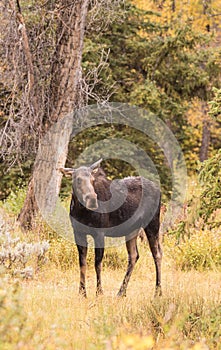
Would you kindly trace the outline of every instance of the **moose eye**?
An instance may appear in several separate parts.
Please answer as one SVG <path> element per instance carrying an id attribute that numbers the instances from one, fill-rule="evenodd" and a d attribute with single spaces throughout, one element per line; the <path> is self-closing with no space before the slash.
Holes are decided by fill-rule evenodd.
<path id="1" fill-rule="evenodd" d="M 82 182 L 82 178 L 79 177 L 76 179 L 76 182 L 79 186 Z"/>

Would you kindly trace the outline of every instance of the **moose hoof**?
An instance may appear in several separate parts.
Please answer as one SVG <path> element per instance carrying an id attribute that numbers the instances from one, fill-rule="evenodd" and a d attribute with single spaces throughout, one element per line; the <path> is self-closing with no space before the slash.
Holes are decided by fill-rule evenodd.
<path id="1" fill-rule="evenodd" d="M 162 291 L 161 286 L 157 286 L 155 290 L 155 292 L 154 297 L 158 297 L 162 296 Z"/>
<path id="2" fill-rule="evenodd" d="M 97 289 L 96 293 L 96 297 L 103 295 L 104 293 L 102 289 Z"/>
<path id="3" fill-rule="evenodd" d="M 87 298 L 87 295 L 85 290 L 81 290 L 80 288 L 79 293 L 79 295 L 84 298 Z"/>
<path id="4" fill-rule="evenodd" d="M 117 295 L 117 297 L 122 298 L 122 297 L 126 297 L 126 291 L 124 290 L 122 291 L 120 290 Z"/>

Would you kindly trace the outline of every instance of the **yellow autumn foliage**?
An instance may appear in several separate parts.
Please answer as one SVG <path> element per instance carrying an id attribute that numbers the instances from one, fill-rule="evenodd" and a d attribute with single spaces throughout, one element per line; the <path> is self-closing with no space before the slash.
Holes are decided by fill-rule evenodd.
<path id="1" fill-rule="evenodd" d="M 184 23 L 188 20 L 192 20 L 193 27 L 196 31 L 201 32 L 208 31 L 208 28 L 215 33 L 220 33 L 221 28 L 220 13 L 220 0 L 206 1 L 201 0 L 199 1 L 192 0 L 184 1 L 180 0 L 160 1 L 155 1 L 137 0 L 133 0 L 133 4 L 142 9 L 151 11 L 160 12 L 161 17 L 156 17 L 156 20 L 162 23 L 162 24 L 171 23 L 174 19 L 179 18 L 179 22 Z"/>

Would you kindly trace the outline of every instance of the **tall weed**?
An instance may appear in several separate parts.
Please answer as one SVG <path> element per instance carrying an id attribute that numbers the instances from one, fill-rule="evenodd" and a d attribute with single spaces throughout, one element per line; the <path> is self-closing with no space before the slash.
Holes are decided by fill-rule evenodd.
<path id="1" fill-rule="evenodd" d="M 178 245 L 174 236 L 167 236 L 165 239 L 165 249 L 169 256 L 170 256 L 176 267 L 182 270 L 189 270 L 194 269 L 199 271 L 217 269 L 221 269 L 221 233 L 216 229 L 211 230 L 193 230 L 189 231 L 191 232 L 190 238 L 185 238 Z"/>

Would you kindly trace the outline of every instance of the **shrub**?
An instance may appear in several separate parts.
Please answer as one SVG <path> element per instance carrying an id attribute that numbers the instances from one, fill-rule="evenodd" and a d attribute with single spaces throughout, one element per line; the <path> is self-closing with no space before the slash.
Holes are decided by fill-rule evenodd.
<path id="1" fill-rule="evenodd" d="M 177 245 L 176 240 L 174 236 L 168 236 L 167 241 L 166 248 L 167 252 L 174 262 L 177 268 L 179 268 L 182 270 L 188 270 L 195 269 L 201 271 L 203 270 L 220 269 L 221 265 L 221 233 L 214 229 L 212 230 L 201 230 L 194 232 L 191 230 L 190 238 L 184 240 Z"/>
<path id="2" fill-rule="evenodd" d="M 202 163 L 201 163 L 199 171 L 198 182 L 194 181 L 194 192 L 193 190 L 184 207 L 185 209 L 185 215 L 181 215 L 176 222 L 173 228 L 168 233 L 173 234 L 177 237 L 178 242 L 186 237 L 190 237 L 191 234 L 196 228 L 207 231 L 211 229 L 220 227 L 221 223 L 221 180 L 220 182 L 221 174 L 221 149 L 215 155 Z M 201 234 L 200 230 L 199 234 Z"/>
<path id="3" fill-rule="evenodd" d="M 16 276 L 26 278 L 28 279 L 33 277 L 34 275 L 39 269 L 46 261 L 46 254 L 50 244 L 46 241 L 29 243 L 22 241 L 19 237 L 13 238 L 8 227 L 2 219 L 2 223 L 0 225 L 0 264 L 3 273 L 7 273 L 12 276 Z"/>
<path id="4" fill-rule="evenodd" d="M 200 197 L 201 202 L 199 214 L 203 219 L 205 223 L 211 226 L 215 226 L 219 227 L 221 224 L 220 220 L 216 220 L 216 216 L 213 215 L 215 211 L 219 210 L 221 207 L 221 149 L 215 155 L 204 162 L 200 170 L 200 176 L 199 176 L 201 183 L 202 189 Z"/>
<path id="5" fill-rule="evenodd" d="M 23 312 L 20 303 L 20 291 L 18 283 L 15 283 L 10 286 L 7 286 L 7 291 L 4 287 L 4 280 L 2 280 L 0 284 L 0 349 L 5 350 L 11 349 L 15 349 L 15 345 L 19 343 L 21 344 L 21 340 L 24 329 L 24 326 L 26 322 L 26 317 Z"/>
<path id="6" fill-rule="evenodd" d="M 19 187 L 11 191 L 7 198 L 3 203 L 3 207 L 11 216 L 11 214 L 18 215 L 21 210 L 23 206 L 26 195 L 26 187 Z"/>
<path id="7" fill-rule="evenodd" d="M 53 235 L 55 236 L 50 239 L 50 244 L 49 257 L 50 261 L 54 263 L 56 266 L 66 270 L 78 265 L 78 255 L 77 248 L 75 244 L 61 237 L 62 236 Z"/>
<path id="8" fill-rule="evenodd" d="M 126 251 L 125 245 L 118 247 L 113 247 L 105 249 L 104 257 L 103 262 L 103 266 L 109 268 L 113 269 L 117 269 L 126 268 L 127 260 L 128 259 Z"/>
<path id="9" fill-rule="evenodd" d="M 50 240 L 49 258 L 51 262 L 55 263 L 56 266 L 66 270 L 74 267 L 78 267 L 78 253 L 76 245 L 74 242 L 71 242 L 60 236 L 54 235 Z M 127 255 L 125 245 L 119 248 L 117 247 L 106 248 L 104 253 L 103 266 L 108 268 L 115 269 L 122 268 L 122 265 L 125 269 L 127 262 Z M 87 263 L 88 267 L 93 267 L 94 263 L 94 249 L 89 246 L 87 256 Z"/>
<path id="10" fill-rule="evenodd" d="M 192 298 L 184 294 L 177 297 L 164 297 L 155 299 L 150 303 L 148 303 L 144 306 L 142 311 L 148 319 L 147 327 L 151 329 L 151 333 L 157 343 L 161 339 L 161 348 L 176 349 L 217 349 L 220 343 L 221 331 L 220 325 L 221 319 L 221 309 L 220 304 L 216 301 L 210 301 L 210 302 L 199 296 L 195 296 Z"/>

